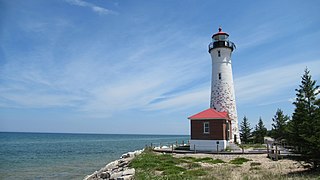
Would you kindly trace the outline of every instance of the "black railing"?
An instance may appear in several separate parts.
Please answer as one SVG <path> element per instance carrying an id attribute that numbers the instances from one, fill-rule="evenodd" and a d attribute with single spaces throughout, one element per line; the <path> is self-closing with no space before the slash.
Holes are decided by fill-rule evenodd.
<path id="1" fill-rule="evenodd" d="M 225 47 L 229 48 L 233 51 L 235 48 L 236 50 L 236 47 L 234 43 L 230 41 L 213 41 L 215 42 L 211 42 L 208 46 L 209 50 L 208 50 L 210 54 L 210 51 L 215 48 L 221 47 Z"/>

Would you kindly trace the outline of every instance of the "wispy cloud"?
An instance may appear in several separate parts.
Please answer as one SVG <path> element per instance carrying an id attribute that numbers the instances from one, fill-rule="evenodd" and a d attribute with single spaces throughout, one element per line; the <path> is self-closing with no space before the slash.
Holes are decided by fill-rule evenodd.
<path id="1" fill-rule="evenodd" d="M 68 52 L 68 59 L 60 59 L 62 63 L 53 62 L 49 63 L 44 63 L 48 59 L 43 59 L 43 63 L 32 63 L 38 58 L 37 52 L 32 53 L 26 57 L 19 57 L 26 61 L 31 62 L 23 67 L 16 61 L 12 61 L 2 66 L 0 73 L 1 86 L 0 91 L 0 101 L 3 107 L 34 108 L 61 107 L 69 107 L 92 116 L 105 117 L 110 116 L 116 112 L 134 109 L 138 109 L 146 111 L 163 110 L 179 106 L 178 109 L 197 105 L 200 102 L 204 101 L 208 95 L 209 91 L 206 93 L 198 92 L 199 87 L 189 87 L 187 85 L 199 80 L 203 77 L 203 66 L 210 62 L 207 56 L 197 56 L 199 61 L 194 61 L 196 55 L 191 53 L 185 53 L 186 49 L 192 49 L 194 46 L 187 47 L 182 49 L 168 50 L 173 46 L 178 48 L 177 44 L 186 42 L 183 36 L 172 37 L 173 33 L 166 30 L 167 35 L 162 34 L 158 36 L 152 33 L 152 38 L 145 35 L 145 41 L 135 43 L 131 45 L 126 43 L 126 53 L 114 54 L 109 55 L 105 53 L 113 50 L 111 49 L 106 50 L 105 45 L 100 45 L 98 42 L 90 45 L 94 50 L 87 49 Z M 151 103 L 164 96 L 166 99 L 157 103 Z M 188 87 L 177 92 L 174 89 L 181 89 L 181 87 Z M 201 59 L 205 59 L 204 64 L 200 65 Z M 180 56 L 184 53 L 187 57 Z M 155 45 L 153 41 L 159 42 Z"/>
<path id="2" fill-rule="evenodd" d="M 69 3 L 73 5 L 75 5 L 83 7 L 87 7 L 94 11 L 95 12 L 102 15 L 113 14 L 117 14 L 116 12 L 106 8 L 98 6 L 92 3 L 87 2 L 82 0 L 65 0 Z"/>
<path id="3" fill-rule="evenodd" d="M 183 92 L 183 93 L 168 97 L 156 103 L 152 103 L 147 106 L 145 110 L 165 110 L 167 111 L 171 109 L 171 110 L 176 111 L 186 109 L 191 107 L 195 107 L 201 105 L 206 104 L 209 106 L 210 93 L 210 89 L 208 87 L 204 87 L 202 88 L 196 89 L 190 92 Z"/>
<path id="4" fill-rule="evenodd" d="M 319 67 L 320 69 L 320 61 L 305 61 L 307 62 L 293 64 L 285 66 L 276 67 L 274 68 L 270 68 L 249 74 L 241 77 L 235 78 L 235 85 L 237 99 L 242 103 L 246 103 L 251 102 L 255 100 L 267 99 L 287 88 L 296 87 L 299 83 L 301 78 L 300 78 L 303 73 L 304 68 L 307 67 L 311 70 L 313 77 L 320 77 Z M 280 101 L 283 97 L 279 99 L 275 101 Z"/>

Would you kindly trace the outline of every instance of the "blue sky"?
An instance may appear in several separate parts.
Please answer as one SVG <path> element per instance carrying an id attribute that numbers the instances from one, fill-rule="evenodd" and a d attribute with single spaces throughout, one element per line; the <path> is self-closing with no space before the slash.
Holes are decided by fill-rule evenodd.
<path id="1" fill-rule="evenodd" d="M 189 122 L 186 118 L 209 107 L 211 71 L 211 59 L 206 47 L 211 41 L 211 37 L 221 24 L 224 31 L 230 33 L 230 39 L 238 46 L 232 56 L 235 87 L 239 121 L 246 115 L 253 127 L 261 116 L 267 127 L 271 127 L 271 119 L 279 107 L 289 116 L 293 111 L 294 89 L 298 87 L 305 67 L 309 68 L 314 79 L 319 81 L 320 77 L 320 1 L 234 1 L 160 0 L 149 1 L 115 0 L 19 0 L 0 0 L 0 131 L 103 133 L 168 134 L 189 134 Z"/>

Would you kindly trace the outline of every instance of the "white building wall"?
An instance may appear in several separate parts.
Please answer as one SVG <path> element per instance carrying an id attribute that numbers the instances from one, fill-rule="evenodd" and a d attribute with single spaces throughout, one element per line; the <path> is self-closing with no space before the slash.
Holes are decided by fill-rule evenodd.
<path id="1" fill-rule="evenodd" d="M 225 150 L 228 144 L 229 143 L 225 140 L 190 140 L 190 150 L 194 151 L 195 148 L 197 152 L 198 151 L 206 151 L 217 152 L 217 144 L 218 146 L 218 151 L 222 151 Z M 219 142 L 219 144 L 216 143 Z"/>
<path id="2" fill-rule="evenodd" d="M 240 139 L 238 125 L 238 120 L 236 106 L 233 78 L 232 72 L 231 55 L 232 52 L 230 48 L 221 47 L 217 48 L 211 50 L 210 52 L 212 60 L 212 79 L 211 96 L 211 100 L 210 107 L 215 109 L 219 111 L 224 111 L 228 112 L 230 117 L 232 120 L 232 136 L 230 137 L 230 141 L 234 141 L 234 135 L 236 135 L 238 143 L 240 143 Z M 220 58 L 219 55 L 219 50 L 220 52 Z"/>

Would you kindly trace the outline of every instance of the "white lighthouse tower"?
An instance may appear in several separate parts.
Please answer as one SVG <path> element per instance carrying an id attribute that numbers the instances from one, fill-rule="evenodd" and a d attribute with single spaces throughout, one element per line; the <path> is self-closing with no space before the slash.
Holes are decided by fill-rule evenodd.
<path id="1" fill-rule="evenodd" d="M 229 35 L 225 32 L 223 32 L 220 26 L 219 31 L 212 36 L 212 41 L 209 45 L 209 53 L 211 54 L 212 62 L 212 75 L 211 94 L 211 98 L 210 107 L 220 112 L 228 112 L 230 118 L 232 123 L 232 135 L 230 141 L 234 141 L 240 143 L 240 138 L 239 134 L 237 114 L 234 88 L 232 70 L 231 56 L 232 52 L 235 48 L 235 44 L 228 40 Z"/>

